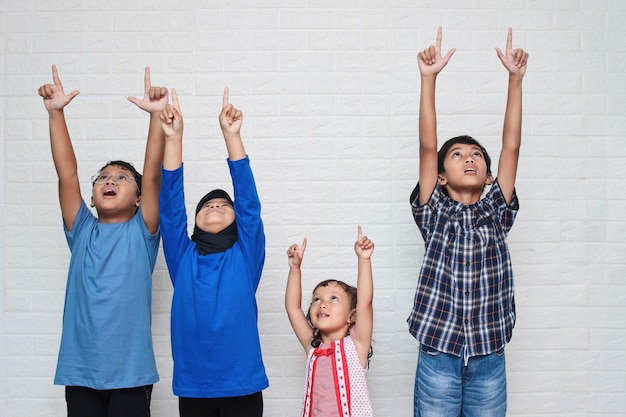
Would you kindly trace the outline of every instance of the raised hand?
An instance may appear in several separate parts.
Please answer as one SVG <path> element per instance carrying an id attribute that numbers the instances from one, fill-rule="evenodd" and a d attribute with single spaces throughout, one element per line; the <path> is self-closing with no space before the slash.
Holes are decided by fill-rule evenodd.
<path id="1" fill-rule="evenodd" d="M 142 99 L 132 96 L 128 97 L 128 100 L 144 111 L 151 113 L 159 113 L 165 108 L 168 103 L 168 91 L 166 87 L 157 87 L 151 85 L 150 72 L 150 67 L 145 67 L 144 84 L 144 95 Z"/>
<path id="2" fill-rule="evenodd" d="M 161 112 L 159 116 L 163 130 L 167 138 L 178 135 L 182 135 L 183 127 L 184 125 L 176 90 L 172 88 L 172 104 L 167 104 Z"/>
<path id="3" fill-rule="evenodd" d="M 301 247 L 296 244 L 291 245 L 287 251 L 288 259 L 288 263 L 290 267 L 299 268 L 301 264 L 306 247 L 307 241 L 306 236 L 303 241 Z"/>
<path id="4" fill-rule="evenodd" d="M 66 95 L 59 77 L 56 65 L 52 65 L 53 84 L 44 84 L 38 89 L 38 93 L 43 99 L 45 107 L 49 112 L 62 110 L 70 102 L 80 93 L 77 89 Z"/>
<path id="5" fill-rule="evenodd" d="M 445 56 L 441 56 L 442 30 L 439 26 L 435 45 L 430 45 L 429 47 L 418 53 L 417 57 L 419 69 L 422 76 L 435 76 L 445 67 L 452 56 L 456 52 L 456 48 L 453 48 L 448 51 Z"/>
<path id="6" fill-rule="evenodd" d="M 223 95 L 223 106 L 219 118 L 220 126 L 226 138 L 227 135 L 239 134 L 242 125 L 243 115 L 241 111 L 229 103 L 229 88 L 225 87 Z"/>
<path id="7" fill-rule="evenodd" d="M 506 44 L 506 49 L 504 53 L 496 47 L 497 56 L 511 75 L 516 75 L 523 77 L 526 71 L 526 65 L 529 54 L 520 48 L 518 49 L 512 49 L 512 28 L 509 27 Z"/>
<path id="8" fill-rule="evenodd" d="M 358 257 L 364 259 L 370 259 L 371 256 L 374 250 L 375 245 L 367 236 L 363 236 L 362 229 L 360 225 L 358 227 L 358 236 L 354 246 L 355 247 L 355 251 Z"/>

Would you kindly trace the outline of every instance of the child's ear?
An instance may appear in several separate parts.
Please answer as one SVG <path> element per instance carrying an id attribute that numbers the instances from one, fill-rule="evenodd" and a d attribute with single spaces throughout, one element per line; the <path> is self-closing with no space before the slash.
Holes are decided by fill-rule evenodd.
<path id="1" fill-rule="evenodd" d="M 93 196 L 92 194 L 90 202 L 90 207 L 94 207 L 95 206 Z"/>
<path id="2" fill-rule="evenodd" d="M 135 201 L 135 206 L 137 206 L 137 208 L 140 204 L 141 196 L 138 196 L 136 202 Z"/>
<path id="3" fill-rule="evenodd" d="M 444 186 L 447 185 L 447 180 L 444 174 L 442 173 L 443 174 L 438 174 L 437 178 L 440 186 Z"/>
<path id="4" fill-rule="evenodd" d="M 356 320 L 356 308 L 352 310 L 349 317 L 348 324 L 354 324 Z"/>
<path id="5" fill-rule="evenodd" d="M 494 180 L 493 176 L 490 174 L 489 174 L 486 179 L 485 183 L 486 185 L 490 185 L 493 184 Z"/>

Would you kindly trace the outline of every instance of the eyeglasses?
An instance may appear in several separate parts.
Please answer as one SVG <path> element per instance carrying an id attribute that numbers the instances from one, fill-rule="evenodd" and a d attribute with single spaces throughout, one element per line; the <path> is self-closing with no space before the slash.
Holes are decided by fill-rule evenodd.
<path id="1" fill-rule="evenodd" d="M 202 205 L 202 208 L 233 208 L 233 206 L 231 203 L 227 202 L 223 201 L 225 202 L 207 202 Z"/>
<path id="2" fill-rule="evenodd" d="M 99 184 L 104 184 L 112 180 L 118 185 L 125 185 L 131 181 L 136 183 L 134 178 L 131 174 L 123 173 L 116 173 L 112 174 L 106 173 L 97 174 L 92 177 L 92 185 Z"/>

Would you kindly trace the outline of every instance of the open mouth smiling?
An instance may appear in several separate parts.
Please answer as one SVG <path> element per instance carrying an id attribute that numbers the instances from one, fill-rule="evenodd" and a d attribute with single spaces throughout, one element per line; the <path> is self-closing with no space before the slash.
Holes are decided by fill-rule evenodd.
<path id="1" fill-rule="evenodd" d="M 112 197 L 116 196 L 117 193 L 116 193 L 115 189 L 111 188 L 112 187 L 108 187 L 104 189 L 103 194 L 103 195 L 108 197 Z"/>

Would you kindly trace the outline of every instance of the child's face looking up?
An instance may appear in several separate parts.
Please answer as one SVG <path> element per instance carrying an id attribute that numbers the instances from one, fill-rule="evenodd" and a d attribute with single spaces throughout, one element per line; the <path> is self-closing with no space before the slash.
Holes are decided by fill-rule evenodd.
<path id="1" fill-rule="evenodd" d="M 349 327 L 353 322 L 353 312 L 351 308 L 351 297 L 339 283 L 331 282 L 326 286 L 321 286 L 316 289 L 313 295 L 310 310 L 310 319 L 313 326 L 319 330 L 322 336 L 324 342 L 339 340 L 347 335 Z"/>
<path id="2" fill-rule="evenodd" d="M 113 218 L 126 212 L 129 219 L 136 212 L 141 197 L 138 194 L 138 187 L 133 175 L 130 171 L 123 167 L 115 165 L 109 165 L 102 170 L 94 180 L 92 192 L 92 206 L 95 206 L 100 216 L 104 219 L 109 217 Z"/>
<path id="3" fill-rule="evenodd" d="M 439 182 L 442 186 L 446 186 L 449 190 L 461 192 L 471 191 L 482 191 L 484 186 L 490 184 L 493 180 L 492 176 L 487 171 L 487 166 L 484 155 L 479 146 L 459 143 L 452 146 L 448 151 L 444 160 L 444 172 L 439 174 Z"/>
<path id="4" fill-rule="evenodd" d="M 203 231 L 216 234 L 220 232 L 230 225 L 235 219 L 235 214 L 233 206 L 225 198 L 216 198 L 205 202 L 196 216 L 196 225 Z"/>

